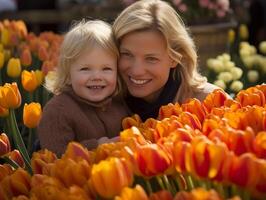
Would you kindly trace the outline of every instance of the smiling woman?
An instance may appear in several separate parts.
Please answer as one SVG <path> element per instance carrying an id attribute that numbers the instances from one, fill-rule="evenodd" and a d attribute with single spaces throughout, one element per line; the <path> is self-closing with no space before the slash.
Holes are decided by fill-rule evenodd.
<path id="1" fill-rule="evenodd" d="M 113 25 L 114 32 L 119 44 L 119 48 L 121 55 L 119 62 L 119 70 L 123 79 L 127 86 L 128 93 L 126 101 L 130 109 L 144 120 L 151 117 L 156 118 L 160 107 L 169 103 L 182 103 L 189 98 L 196 98 L 202 100 L 212 91 L 217 87 L 206 82 L 206 79 L 198 73 L 197 66 L 197 56 L 194 43 L 180 17 L 173 8 L 166 2 L 159 0 L 140 0 L 126 8 L 116 19 Z"/>

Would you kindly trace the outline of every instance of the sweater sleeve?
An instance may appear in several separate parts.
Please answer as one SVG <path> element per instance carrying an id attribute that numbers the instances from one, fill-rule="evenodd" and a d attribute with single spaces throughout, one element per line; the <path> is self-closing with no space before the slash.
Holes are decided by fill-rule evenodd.
<path id="1" fill-rule="evenodd" d="M 69 142 L 74 140 L 75 137 L 73 129 L 73 124 L 72 126 L 70 119 L 69 121 L 67 110 L 64 109 L 63 105 L 59 104 L 50 103 L 48 102 L 46 106 L 44 108 L 41 120 L 37 129 L 38 135 L 40 142 L 41 148 L 45 148 L 57 154 L 57 156 L 61 156 L 64 153 Z"/>

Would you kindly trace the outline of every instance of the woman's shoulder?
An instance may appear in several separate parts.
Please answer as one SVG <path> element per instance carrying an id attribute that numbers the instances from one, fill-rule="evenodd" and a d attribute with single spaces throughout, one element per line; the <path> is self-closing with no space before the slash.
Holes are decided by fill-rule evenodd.
<path id="1" fill-rule="evenodd" d="M 209 93 L 213 92 L 216 89 L 222 89 L 217 86 L 208 82 L 206 82 L 202 87 L 202 88 L 196 91 L 194 91 L 192 97 L 195 98 L 200 99 L 198 100 L 203 101 Z"/>

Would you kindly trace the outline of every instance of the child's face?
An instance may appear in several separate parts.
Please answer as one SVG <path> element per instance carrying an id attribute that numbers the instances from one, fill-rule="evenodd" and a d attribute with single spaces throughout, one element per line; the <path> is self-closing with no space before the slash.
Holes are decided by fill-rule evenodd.
<path id="1" fill-rule="evenodd" d="M 92 50 L 88 50 L 84 51 L 81 55 L 76 61 L 72 63 L 70 71 L 70 79 L 72 87 L 75 93 L 82 98 L 94 102 L 98 102 L 103 100 L 113 94 L 116 88 L 117 80 L 117 58 L 108 52 L 103 49 L 99 47 L 93 47 Z"/>
<path id="2" fill-rule="evenodd" d="M 170 69 L 176 67 L 176 63 L 169 57 L 167 49 L 166 42 L 162 34 L 158 32 L 154 31 L 142 31 L 140 32 L 133 32 L 126 35 L 122 38 L 120 48 L 120 53 L 121 55 L 119 63 L 119 68 L 121 75 L 124 80 L 131 95 L 137 97 L 142 98 L 149 102 L 154 101 L 159 95 L 162 89 L 166 83 L 169 77 Z"/>

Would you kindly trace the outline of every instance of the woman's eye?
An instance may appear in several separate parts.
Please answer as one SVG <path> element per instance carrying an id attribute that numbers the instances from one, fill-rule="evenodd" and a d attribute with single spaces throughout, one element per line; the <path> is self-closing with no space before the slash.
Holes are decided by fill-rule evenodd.
<path id="1" fill-rule="evenodd" d="M 150 62 L 154 63 L 158 61 L 158 58 L 152 57 L 148 57 L 145 59 L 149 62 Z"/>

